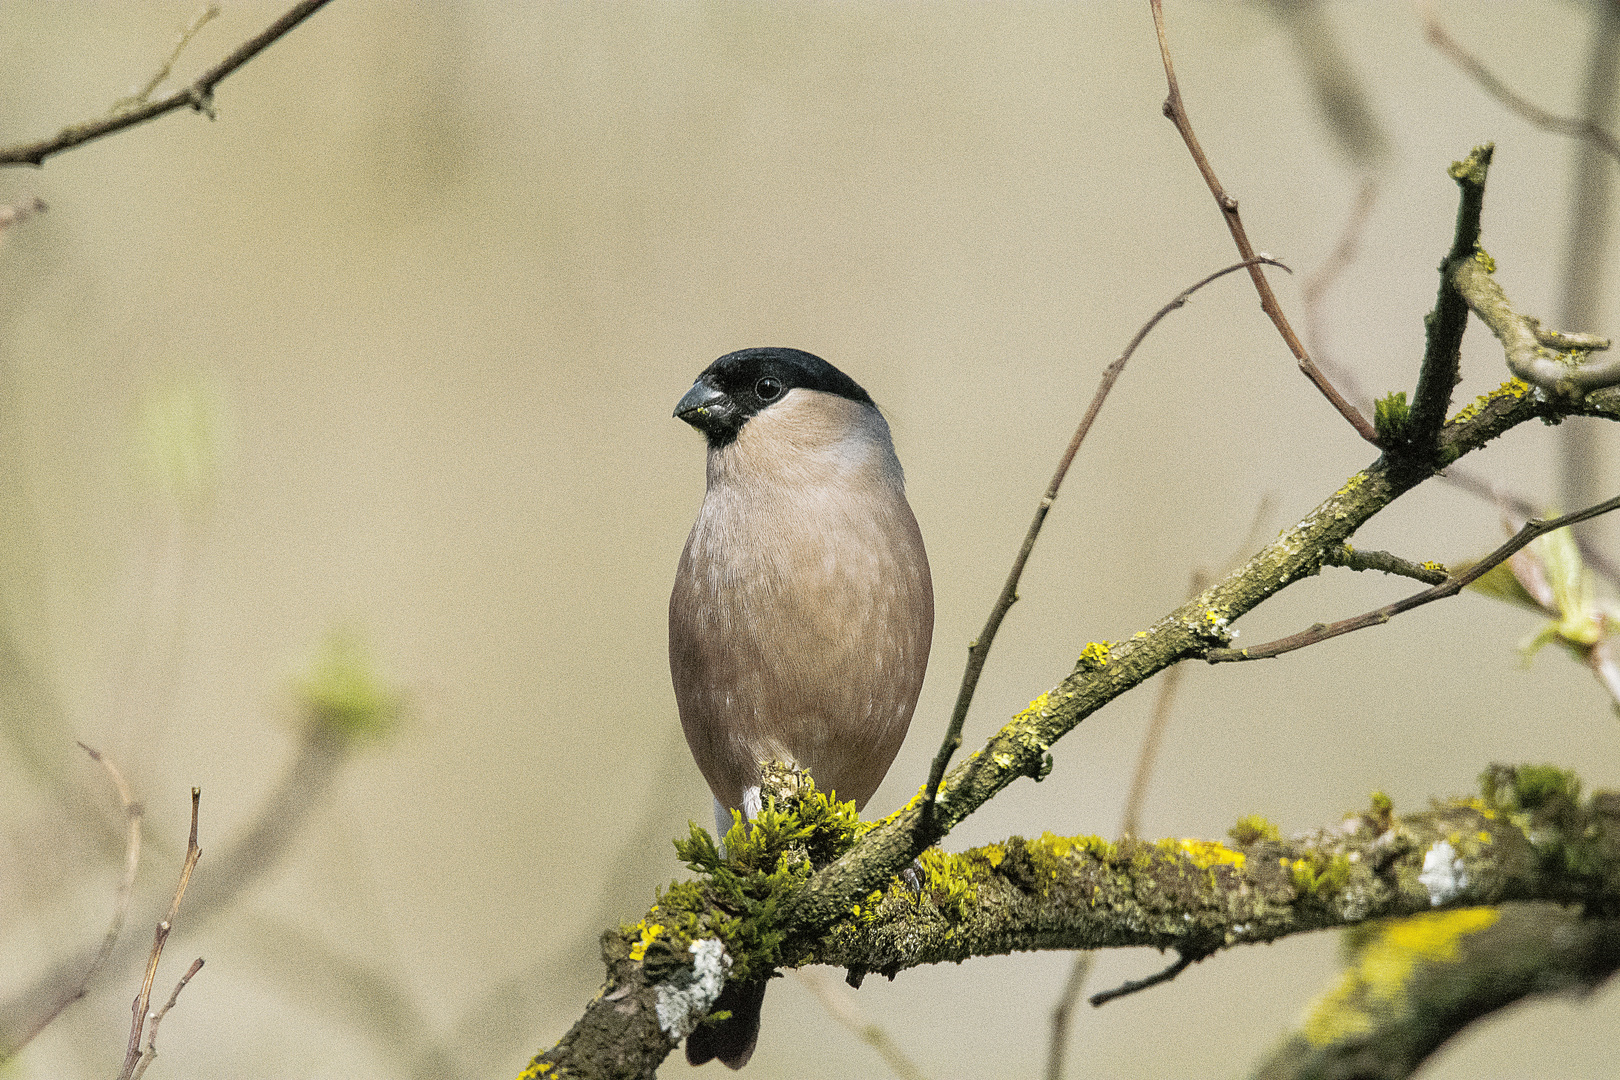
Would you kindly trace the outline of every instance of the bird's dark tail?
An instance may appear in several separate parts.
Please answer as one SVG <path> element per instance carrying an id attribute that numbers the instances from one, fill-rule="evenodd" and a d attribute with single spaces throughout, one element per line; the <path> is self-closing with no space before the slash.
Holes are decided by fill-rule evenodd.
<path id="1" fill-rule="evenodd" d="M 685 1040 L 685 1055 L 690 1065 L 697 1066 L 717 1058 L 733 1070 L 740 1069 L 749 1061 L 755 1048 L 759 1031 L 762 1004 L 768 981 L 727 982 L 711 1011 L 729 1011 L 731 1015 L 725 1020 L 701 1023 Z"/>

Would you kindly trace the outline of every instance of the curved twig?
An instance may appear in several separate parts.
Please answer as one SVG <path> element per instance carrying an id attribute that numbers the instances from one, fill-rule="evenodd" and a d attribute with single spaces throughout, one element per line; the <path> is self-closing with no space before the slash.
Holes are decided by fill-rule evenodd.
<path id="1" fill-rule="evenodd" d="M 1620 384 L 1620 353 L 1598 358 L 1591 354 L 1608 350 L 1612 342 L 1598 335 L 1562 333 L 1541 327 L 1538 320 L 1514 311 L 1494 277 L 1490 259 L 1477 257 L 1458 260 L 1451 269 L 1448 277 L 1466 304 L 1491 330 L 1503 345 L 1509 369 L 1519 378 L 1554 393 L 1579 396 L 1604 387 Z"/>
<path id="2" fill-rule="evenodd" d="M 1183 306 L 1194 293 L 1225 275 L 1263 263 L 1288 271 L 1289 267 L 1262 253 L 1218 270 L 1180 292 L 1140 327 L 1121 354 L 1106 368 L 1094 397 L 1064 452 L 1040 502 L 1008 576 L 981 633 L 970 643 L 968 660 L 944 740 L 933 760 L 924 793 L 925 807 L 933 807 L 942 778 L 954 752 L 961 747 L 963 726 L 991 645 L 1008 610 L 1016 602 L 1018 583 L 1049 511 L 1076 454 L 1126 363 L 1147 335 L 1168 315 Z"/>
<path id="3" fill-rule="evenodd" d="M 1451 37 L 1428 2 L 1421 5 L 1425 35 L 1429 43 L 1450 60 L 1490 96 L 1531 124 L 1556 134 L 1586 140 L 1620 163 L 1620 139 L 1599 124 L 1585 117 L 1576 118 L 1559 115 L 1539 106 L 1512 90 L 1483 63 Z"/>
<path id="4" fill-rule="evenodd" d="M 1175 74 L 1168 44 L 1161 0 L 1149 0 L 1168 87 L 1168 94 L 1163 106 L 1164 115 L 1176 126 L 1217 204 L 1240 253 L 1249 267 L 1251 279 L 1259 295 L 1262 310 L 1271 320 L 1296 360 L 1301 371 L 1363 439 L 1376 446 L 1381 446 L 1380 438 L 1373 425 L 1358 409 L 1344 398 L 1315 364 L 1292 328 L 1255 258 L 1255 252 L 1242 223 L 1237 200 L 1222 187 L 1198 141 L 1187 115 Z"/>
<path id="5" fill-rule="evenodd" d="M 143 1028 L 149 1016 L 148 1007 L 158 964 L 178 910 L 201 852 L 198 842 L 198 825 L 200 788 L 193 786 L 191 820 L 187 851 L 173 900 L 165 918 L 157 925 L 141 989 L 132 1003 L 132 1017 L 129 1041 L 119 1080 L 131 1080 L 144 1056 L 140 1041 Z M 199 960 L 176 987 L 173 998 L 177 998 L 180 991 L 202 964 Z M 161 1013 L 169 1011 L 166 1005 Z"/>
<path id="6" fill-rule="evenodd" d="M 126 819 L 125 869 L 116 896 L 113 914 L 98 951 L 75 983 L 52 1004 L 33 1018 L 10 1045 L 0 1046 L 0 1063 L 10 1058 L 53 1022 L 67 1007 L 85 996 L 91 981 L 107 960 L 119 938 L 128 912 L 140 861 L 143 809 L 133 798 L 131 790 L 117 766 L 97 750 L 81 742 L 79 746 L 106 771 L 119 797 Z"/>
<path id="7" fill-rule="evenodd" d="M 1094 1007 L 1099 1007 L 1112 1001 L 1173 980 L 1194 963 L 1204 959 L 1203 955 L 1190 951 L 1180 953 L 1177 960 L 1159 972 L 1139 980 L 1129 980 L 1109 990 L 1092 995 L 1087 1001 Z"/>

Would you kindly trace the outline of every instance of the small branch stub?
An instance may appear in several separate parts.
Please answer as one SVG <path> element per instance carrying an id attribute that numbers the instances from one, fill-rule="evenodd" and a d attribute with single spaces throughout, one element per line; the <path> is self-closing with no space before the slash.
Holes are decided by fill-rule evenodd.
<path id="1" fill-rule="evenodd" d="M 1488 326 L 1503 346 L 1508 367 L 1515 376 L 1558 396 L 1577 399 L 1599 388 L 1620 385 L 1620 354 L 1594 356 L 1609 349 L 1611 341 L 1595 335 L 1566 333 L 1542 328 L 1537 319 L 1517 313 L 1494 277 L 1494 262 L 1481 250 L 1469 258 L 1457 261 L 1449 270 L 1449 278 L 1466 305 Z"/>

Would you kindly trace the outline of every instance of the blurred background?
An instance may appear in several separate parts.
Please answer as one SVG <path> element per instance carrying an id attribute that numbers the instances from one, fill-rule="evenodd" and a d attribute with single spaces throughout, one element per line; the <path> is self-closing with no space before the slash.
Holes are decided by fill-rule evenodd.
<path id="1" fill-rule="evenodd" d="M 933 665 L 908 741 L 868 814 L 886 814 L 913 794 L 938 743 L 964 660 L 1059 453 L 1108 360 L 1174 292 L 1237 256 L 1162 103 L 1165 88 L 1146 3 L 397 4 L 338 0 L 220 86 L 217 121 L 178 113 L 0 177 L 0 204 L 50 207 L 0 234 L 0 702 L 0 1021 L 101 941 L 122 873 L 123 817 L 106 775 L 73 744 L 81 739 L 117 762 L 146 813 L 144 859 L 124 939 L 99 979 L 6 1070 L 18 1078 L 113 1075 L 122 1056 L 139 967 L 183 857 L 191 786 L 202 787 L 201 861 L 156 982 L 161 997 L 195 955 L 208 961 L 163 1025 L 153 1076 L 500 1077 L 561 1036 L 599 984 L 598 932 L 645 911 L 655 886 L 682 874 L 668 840 L 709 817 L 709 797 L 680 739 L 664 656 L 667 587 L 703 489 L 703 440 L 669 413 L 699 371 L 718 354 L 752 344 L 803 347 L 843 367 L 887 410 L 933 565 L 938 612 Z M 1599 245 L 1577 256 L 1592 330 L 1614 332 L 1613 242 L 1570 217 L 1576 145 L 1514 117 L 1425 44 L 1415 8 L 1379 2 L 1311 5 L 1172 1 L 1168 25 L 1191 118 L 1257 244 L 1299 271 L 1273 277 L 1293 321 L 1364 395 L 1411 388 L 1456 206 L 1448 163 L 1495 139 L 1483 239 L 1514 302 L 1554 323 L 1569 311 L 1570 233 Z M 968 720 L 968 748 L 1068 671 L 1087 641 L 1124 639 L 1182 600 L 1194 569 L 1223 569 L 1268 501 L 1262 536 L 1296 520 L 1374 456 L 1302 377 L 1241 276 L 1230 276 L 1165 322 L 1127 368 L 1049 521 Z M 1239 816 L 1260 811 L 1288 832 L 1329 824 L 1381 788 L 1403 812 L 1473 787 L 1488 762 L 1556 761 L 1599 788 L 1620 784 L 1620 741 L 1608 698 L 1584 669 L 1551 649 L 1526 668 L 1515 648 L 1537 617 L 1472 594 L 1271 663 L 1188 670 L 1144 808 L 1144 835 L 1221 837 Z M 1337 971 L 1337 937 L 1323 934 L 1215 956 L 1168 985 L 1075 1017 L 1069 1077 L 1241 1076 Z M 102 113 L 155 72 L 197 3 L 0 2 L 0 143 L 21 142 Z M 855 1000 L 932 1077 L 1036 1074 L 1068 955 L 1002 957 L 868 981 Z M 1155 693 L 1151 685 L 1102 711 L 1060 744 L 1047 782 L 1017 784 L 948 838 L 953 850 L 1020 832 L 1114 833 Z M 1584 1001 L 1533 1002 L 1468 1030 L 1430 1063 L 1432 1077 L 1606 1076 L 1620 1024 L 1620 990 Z M 1587 4 L 1441 4 L 1450 30 L 1506 80 L 1551 110 L 1578 113 L 1596 19 Z M 773 988 L 750 1076 L 884 1076 L 883 1063 L 791 976 Z M 1356 545 L 1447 562 L 1485 553 L 1503 536 L 1495 506 L 1432 482 L 1372 522 Z M 1242 620 L 1243 643 L 1263 641 L 1408 594 L 1412 582 L 1330 569 Z M 1516 429 L 1466 465 L 1539 506 L 1559 504 L 1562 429 Z M 175 78 L 190 79 L 281 13 L 282 0 L 233 0 L 180 57 Z M 1308 310 L 1301 286 L 1327 263 L 1367 184 L 1377 188 L 1355 258 Z M 338 686 L 378 704 L 367 732 L 312 735 L 308 717 Z M 1476 322 L 1467 339 L 1460 404 L 1506 378 L 1500 350 Z M 1576 477 L 1599 497 L 1613 495 L 1616 432 L 1585 424 L 1596 457 Z M 1097 959 L 1095 990 L 1159 969 L 1159 954 L 1124 950 Z"/>

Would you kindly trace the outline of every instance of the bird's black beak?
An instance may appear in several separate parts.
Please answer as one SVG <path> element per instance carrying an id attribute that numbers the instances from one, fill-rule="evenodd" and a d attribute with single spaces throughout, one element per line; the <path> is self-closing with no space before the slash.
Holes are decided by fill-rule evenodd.
<path id="1" fill-rule="evenodd" d="M 677 403 L 673 415 L 707 434 L 714 435 L 735 428 L 737 407 L 734 401 L 726 394 L 700 378 Z"/>

